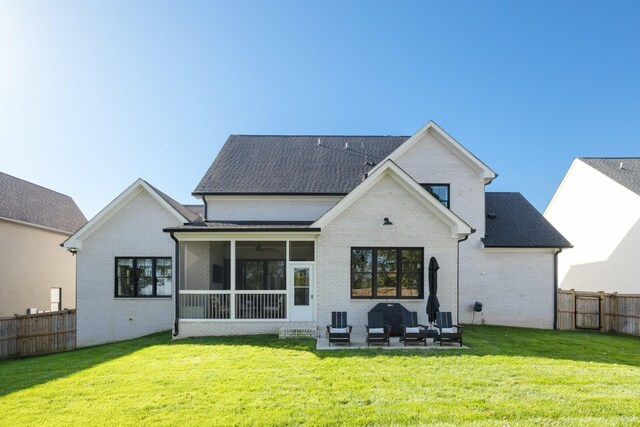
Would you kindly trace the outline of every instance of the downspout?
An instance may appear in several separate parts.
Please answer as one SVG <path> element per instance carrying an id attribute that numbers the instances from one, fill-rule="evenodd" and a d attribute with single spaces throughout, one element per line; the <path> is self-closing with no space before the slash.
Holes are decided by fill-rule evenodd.
<path id="1" fill-rule="evenodd" d="M 557 305 L 558 289 L 558 256 L 560 252 L 564 249 L 560 248 L 554 253 L 554 295 L 553 299 L 554 303 L 553 305 L 554 309 L 553 322 L 553 329 L 556 330 L 558 329 L 557 323 L 558 321 L 557 309 L 558 309 Z"/>
<path id="2" fill-rule="evenodd" d="M 177 336 L 179 332 L 179 299 L 180 277 L 180 245 L 179 241 L 175 237 L 173 232 L 170 232 L 170 237 L 175 243 L 175 275 L 176 277 L 174 282 L 175 296 L 175 311 L 174 328 L 173 337 Z"/>
<path id="3" fill-rule="evenodd" d="M 456 287 L 456 310 L 457 308 L 456 317 L 457 323 L 460 323 L 460 319 L 459 314 L 460 310 L 459 299 L 459 291 L 460 281 L 459 277 L 460 271 L 460 243 L 465 241 L 469 239 L 470 234 L 476 233 L 476 229 L 471 228 L 471 233 L 467 235 L 462 239 L 458 239 L 457 252 L 457 273 L 456 282 L 457 280 Z"/>
<path id="4" fill-rule="evenodd" d="M 203 195 L 202 200 L 203 200 L 204 208 L 204 217 L 205 223 L 208 219 L 208 205 L 206 199 L 206 195 Z"/>

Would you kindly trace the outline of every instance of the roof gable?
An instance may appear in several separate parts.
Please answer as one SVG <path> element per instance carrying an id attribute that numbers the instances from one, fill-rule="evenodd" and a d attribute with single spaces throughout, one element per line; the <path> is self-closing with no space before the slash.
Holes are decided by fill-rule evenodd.
<path id="1" fill-rule="evenodd" d="M 570 242 L 563 236 L 519 193 L 497 192 L 486 192 L 485 197 L 486 212 L 484 246 L 489 247 L 546 248 L 564 248 L 571 247 Z"/>
<path id="2" fill-rule="evenodd" d="M 315 222 L 310 226 L 321 228 L 329 224 L 334 220 L 364 194 L 386 176 L 390 176 L 425 206 L 450 227 L 452 238 L 459 238 L 472 233 L 471 227 L 459 217 L 440 203 L 436 198 L 421 186 L 396 164 L 391 160 L 387 160 L 351 192 L 324 214 Z"/>
<path id="3" fill-rule="evenodd" d="M 82 241 L 88 237 L 97 230 L 139 194 L 144 191 L 150 195 L 178 221 L 182 223 L 202 221 L 201 217 L 192 211 L 158 190 L 145 181 L 139 178 L 88 222 L 80 229 L 66 240 L 63 244 L 64 247 L 71 249 L 82 249 Z"/>
<path id="4" fill-rule="evenodd" d="M 409 151 L 413 146 L 421 141 L 426 134 L 430 134 L 445 147 L 458 157 L 473 169 L 478 172 L 480 181 L 488 183 L 496 177 L 496 173 L 447 133 L 433 121 L 430 121 L 420 129 L 400 146 L 388 155 L 380 164 L 373 168 L 371 172 L 380 166 L 384 161 L 389 160 L 397 161 L 401 156 Z"/>
<path id="5" fill-rule="evenodd" d="M 0 172 L 0 217 L 41 227 L 72 233 L 82 226 L 87 220 L 71 197 L 9 175 Z"/>
<path id="6" fill-rule="evenodd" d="M 581 161 L 590 166 L 621 185 L 634 192 L 635 194 L 640 195 L 640 158 L 577 158 Z"/>

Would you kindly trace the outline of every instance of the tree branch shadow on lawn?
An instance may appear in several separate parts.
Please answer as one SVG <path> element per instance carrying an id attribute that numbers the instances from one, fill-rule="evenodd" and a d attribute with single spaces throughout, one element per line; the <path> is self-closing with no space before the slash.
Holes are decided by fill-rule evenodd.
<path id="1" fill-rule="evenodd" d="M 170 343 L 170 332 L 167 331 L 135 339 L 114 343 L 78 349 L 59 353 L 19 358 L 0 360 L 0 397 L 18 391 L 59 379 L 89 368 L 123 357 L 153 345 Z"/>
<path id="2" fill-rule="evenodd" d="M 366 349 L 348 349 L 316 350 L 316 340 L 307 338 L 295 339 L 280 339 L 275 335 L 233 336 L 190 338 L 173 341 L 170 345 L 207 345 L 256 346 L 310 352 L 323 359 L 328 358 L 362 357 L 371 358 L 389 355 L 397 356 L 426 357 L 495 356 L 537 358 L 624 365 L 640 367 L 640 338 L 616 334 L 606 334 L 588 331 L 560 331 L 494 326 L 467 325 L 464 329 L 464 344 L 470 348 L 452 347 L 448 349 L 403 349 L 393 350 L 378 348 L 372 346 Z"/>

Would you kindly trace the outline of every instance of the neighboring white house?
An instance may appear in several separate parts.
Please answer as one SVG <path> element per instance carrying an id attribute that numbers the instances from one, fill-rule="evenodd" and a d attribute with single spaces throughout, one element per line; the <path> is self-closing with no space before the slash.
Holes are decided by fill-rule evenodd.
<path id="1" fill-rule="evenodd" d="M 558 280 L 561 288 L 566 289 L 628 293 L 640 293 L 640 264 L 637 259 L 640 252 L 640 158 L 576 158 L 572 164 L 544 213 L 545 218 L 573 243 L 574 248 L 559 255 Z"/>
<path id="2" fill-rule="evenodd" d="M 0 174 L 0 317 L 25 314 L 31 309 L 37 311 L 59 310 L 63 308 L 75 308 L 75 259 L 59 245 L 87 221 L 73 199 L 65 195 L 4 173 Z"/>
<path id="3" fill-rule="evenodd" d="M 133 337 L 173 327 L 176 337 L 278 332 L 281 327 L 314 329 L 329 322 L 332 311 L 347 311 L 350 323 L 363 333 L 368 311 L 379 302 L 399 302 L 426 322 L 425 308 L 428 294 L 426 267 L 432 256 L 439 263 L 438 294 L 441 311 L 452 311 L 455 321 L 549 328 L 554 327 L 555 281 L 555 253 L 571 245 L 518 193 L 485 193 L 485 188 L 497 175 L 432 121 L 411 137 L 365 136 L 230 136 L 192 194 L 203 201 L 203 206 L 186 208 L 139 179 L 64 244 L 78 255 L 78 345 L 87 345 Z M 484 303 L 483 313 L 472 312 L 475 301 Z"/>

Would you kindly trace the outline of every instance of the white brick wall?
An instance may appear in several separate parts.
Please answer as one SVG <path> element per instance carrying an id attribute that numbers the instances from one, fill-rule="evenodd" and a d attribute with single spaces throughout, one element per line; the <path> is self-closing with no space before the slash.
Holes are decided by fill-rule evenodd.
<path id="1" fill-rule="evenodd" d="M 338 202 L 343 197 L 337 196 L 254 196 L 250 198 L 226 196 L 208 196 L 207 200 L 208 204 L 207 214 L 209 220 L 273 220 L 314 221 Z"/>
<path id="2" fill-rule="evenodd" d="M 179 326 L 179 338 L 198 336 L 215 336 L 236 335 L 259 334 L 278 334 L 281 328 L 289 328 L 314 329 L 318 327 L 317 322 L 297 322 L 275 321 L 201 321 L 181 320 Z"/>
<path id="3" fill-rule="evenodd" d="M 171 329 L 174 317 L 174 298 L 143 299 L 139 298 L 115 298 L 115 256 L 173 257 L 175 245 L 168 234 L 162 232 L 163 227 L 181 224 L 146 192 L 142 191 L 117 213 L 83 242 L 83 249 L 77 253 L 77 337 L 78 347 L 128 339 L 160 331 Z"/>
<path id="4" fill-rule="evenodd" d="M 462 323 L 480 323 L 549 329 L 553 327 L 554 289 L 554 251 L 541 249 L 487 249 L 476 254 L 479 261 L 472 263 L 478 270 L 466 269 L 466 275 L 469 279 L 460 283 L 460 315 Z M 475 301 L 483 302 L 483 313 L 473 313 L 472 308 Z"/>
<path id="5" fill-rule="evenodd" d="M 438 294 L 441 305 L 441 310 L 456 313 L 456 250 L 457 240 L 450 237 L 451 233 L 450 228 L 412 196 L 391 177 L 385 177 L 344 212 L 340 217 L 324 228 L 318 241 L 316 270 L 317 274 L 317 292 L 316 290 L 318 322 L 322 325 L 329 323 L 332 311 L 347 311 L 350 323 L 354 325 L 355 331 L 362 333 L 367 322 L 367 312 L 380 302 L 400 302 L 409 310 L 418 312 L 419 320 L 426 323 L 426 299 L 428 295 L 427 274 L 425 270 L 425 299 L 417 300 L 351 300 L 350 295 L 350 249 L 355 246 L 388 247 L 424 247 L 425 264 L 434 255 L 440 265 Z M 383 226 L 383 220 L 386 216 L 393 222 L 393 226 Z"/>
<path id="6" fill-rule="evenodd" d="M 182 289 L 197 290 L 210 289 L 210 242 L 190 242 L 186 245 L 184 256 L 186 267 L 184 273 L 186 283 L 181 284 Z"/>

